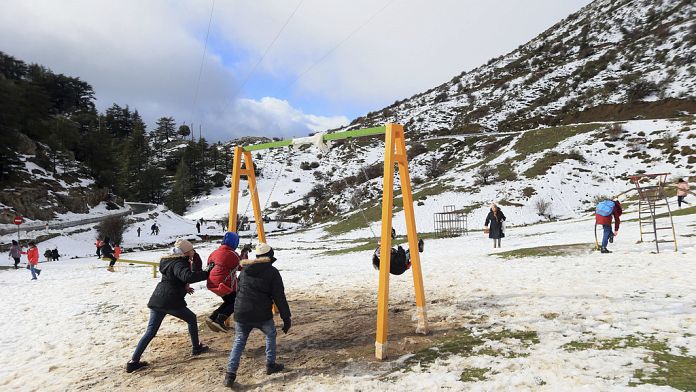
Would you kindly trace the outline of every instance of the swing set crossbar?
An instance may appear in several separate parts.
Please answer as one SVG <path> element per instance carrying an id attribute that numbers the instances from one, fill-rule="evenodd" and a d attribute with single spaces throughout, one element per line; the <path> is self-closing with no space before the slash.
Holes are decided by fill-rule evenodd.
<path id="1" fill-rule="evenodd" d="M 326 142 L 327 141 L 341 140 L 353 138 L 380 135 L 384 135 L 386 132 L 386 126 L 379 126 L 381 127 L 376 127 L 332 133 L 327 133 L 322 136 L 322 141 Z M 285 139 L 283 140 L 246 146 L 242 147 L 245 152 L 277 148 L 288 147 L 296 144 L 296 139 Z"/>

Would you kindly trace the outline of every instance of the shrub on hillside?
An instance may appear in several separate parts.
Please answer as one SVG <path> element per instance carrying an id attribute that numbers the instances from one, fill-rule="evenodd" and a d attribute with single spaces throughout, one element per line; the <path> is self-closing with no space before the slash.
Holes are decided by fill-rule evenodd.
<path id="1" fill-rule="evenodd" d="M 491 182 L 494 178 L 496 173 L 496 169 L 490 166 L 482 165 L 477 171 L 474 176 L 476 185 L 488 185 L 490 180 Z"/>
<path id="2" fill-rule="evenodd" d="M 640 100 L 658 91 L 658 86 L 653 82 L 648 81 L 641 79 L 639 79 L 629 87 L 626 93 L 626 97 L 629 102 L 635 102 Z"/>
<path id="3" fill-rule="evenodd" d="M 408 157 L 409 161 L 416 157 L 417 156 L 422 154 L 428 152 L 428 148 L 423 144 L 418 142 L 411 144 L 408 150 Z"/>
<path id="4" fill-rule="evenodd" d="M 548 201 L 544 199 L 536 199 L 538 200 L 534 203 L 534 207 L 537 214 L 547 219 L 548 220 L 552 220 L 551 206 L 551 202 Z"/>
<path id="5" fill-rule="evenodd" d="M 110 237 L 109 238 L 113 244 L 121 244 L 123 238 L 123 234 L 128 226 L 128 224 L 125 218 L 121 216 L 117 216 L 113 217 L 110 217 L 103 220 L 96 226 L 97 232 L 100 238 Z"/>

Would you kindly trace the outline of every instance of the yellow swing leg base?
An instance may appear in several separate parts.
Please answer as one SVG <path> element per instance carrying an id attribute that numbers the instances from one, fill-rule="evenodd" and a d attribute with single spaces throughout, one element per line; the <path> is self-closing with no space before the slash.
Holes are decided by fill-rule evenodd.
<path id="1" fill-rule="evenodd" d="M 375 342 L 375 355 L 377 359 L 382 360 L 386 359 L 386 355 L 387 343 L 383 343 Z"/>
<path id="2" fill-rule="evenodd" d="M 427 320 L 427 316 L 425 307 L 417 307 L 415 315 L 415 318 L 417 322 L 416 331 L 417 334 L 427 335 L 430 332 Z"/>

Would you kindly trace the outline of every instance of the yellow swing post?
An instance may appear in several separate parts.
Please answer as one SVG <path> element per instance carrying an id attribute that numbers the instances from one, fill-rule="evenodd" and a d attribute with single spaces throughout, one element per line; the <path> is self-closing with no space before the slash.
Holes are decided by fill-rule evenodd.
<path id="1" fill-rule="evenodd" d="M 240 177 L 242 175 L 246 175 L 249 187 L 251 200 L 253 208 L 258 237 L 258 241 L 265 243 L 265 234 L 261 209 L 257 190 L 257 186 L 254 168 L 251 152 L 245 150 L 240 146 L 234 147 L 234 153 L 231 184 L 230 207 L 230 211 L 228 223 L 228 231 L 237 233 L 237 221 Z M 242 158 L 246 167 L 242 168 Z"/>
<path id="2" fill-rule="evenodd" d="M 391 249 L 391 238 L 393 203 L 394 163 L 398 164 L 407 231 L 413 275 L 416 299 L 418 323 L 416 333 L 428 334 L 428 329 L 422 273 L 418 249 L 418 242 L 408 164 L 403 126 L 396 124 L 386 124 L 382 211 L 382 224 L 380 248 L 380 263 L 378 297 L 377 322 L 375 349 L 375 357 L 381 360 L 387 357 L 389 281 Z"/>

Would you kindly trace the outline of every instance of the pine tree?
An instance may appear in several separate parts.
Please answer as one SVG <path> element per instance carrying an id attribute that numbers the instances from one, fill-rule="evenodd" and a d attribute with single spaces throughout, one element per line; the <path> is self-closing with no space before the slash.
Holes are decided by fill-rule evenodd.
<path id="1" fill-rule="evenodd" d="M 156 127 L 153 131 L 151 137 L 153 142 L 153 146 L 160 158 L 162 156 L 162 152 L 163 147 L 173 139 L 176 131 L 175 126 L 175 121 L 173 117 L 161 117 L 156 123 Z"/>
<path id="2" fill-rule="evenodd" d="M 183 158 L 180 162 L 175 175 L 173 189 L 167 198 L 166 205 L 170 210 L 180 215 L 184 213 L 188 205 L 188 202 L 191 196 L 191 190 L 190 171 L 184 159 Z"/>

